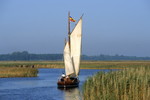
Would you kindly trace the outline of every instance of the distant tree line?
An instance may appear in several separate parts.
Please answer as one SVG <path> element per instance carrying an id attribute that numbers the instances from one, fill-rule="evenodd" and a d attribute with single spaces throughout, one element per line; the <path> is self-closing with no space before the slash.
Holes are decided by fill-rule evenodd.
<path id="1" fill-rule="evenodd" d="M 150 57 L 143 57 L 129 56 L 119 55 L 117 54 L 113 56 L 107 55 L 106 55 L 100 54 L 102 55 L 94 56 L 89 56 L 83 55 L 82 58 L 84 60 L 106 60 L 104 61 L 109 60 L 109 61 L 112 60 L 150 60 Z"/>
<path id="2" fill-rule="evenodd" d="M 64 55 L 60 54 L 30 54 L 26 51 L 22 51 L 24 52 L 14 52 L 10 54 L 1 54 L 0 57 L 0 61 L 18 61 L 16 60 L 23 61 L 28 61 L 43 60 L 62 60 L 62 56 Z"/>
<path id="3" fill-rule="evenodd" d="M 48 60 L 63 60 L 63 54 L 31 54 L 26 51 L 22 51 L 24 52 L 14 52 L 10 54 L 0 54 L 0 61 L 32 61 L 43 60 L 41 61 Z M 150 57 L 140 57 L 132 56 L 116 55 L 112 56 L 108 55 L 104 55 L 103 54 L 96 56 L 92 56 L 82 55 L 81 59 L 84 60 L 150 60 Z"/>

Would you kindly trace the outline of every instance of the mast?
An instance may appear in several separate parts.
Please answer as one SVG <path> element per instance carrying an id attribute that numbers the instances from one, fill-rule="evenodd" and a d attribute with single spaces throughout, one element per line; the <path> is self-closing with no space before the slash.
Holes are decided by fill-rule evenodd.
<path id="1" fill-rule="evenodd" d="M 69 48 L 70 46 L 70 12 L 68 12 L 68 36 Z"/>

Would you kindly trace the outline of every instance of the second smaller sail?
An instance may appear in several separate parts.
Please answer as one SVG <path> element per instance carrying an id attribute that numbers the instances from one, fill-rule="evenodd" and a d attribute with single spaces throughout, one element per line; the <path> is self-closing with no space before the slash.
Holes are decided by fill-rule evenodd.
<path id="1" fill-rule="evenodd" d="M 70 75 L 75 73 L 74 68 L 72 62 L 71 56 L 69 55 L 71 55 L 70 52 L 69 43 L 67 42 L 64 49 L 64 59 L 65 67 L 65 71 L 66 75 Z"/>

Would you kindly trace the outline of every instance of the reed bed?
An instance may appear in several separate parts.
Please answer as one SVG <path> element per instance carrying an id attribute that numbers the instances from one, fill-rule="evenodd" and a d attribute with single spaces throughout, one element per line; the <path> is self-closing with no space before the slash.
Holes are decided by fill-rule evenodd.
<path id="1" fill-rule="evenodd" d="M 112 71 L 107 73 L 103 72 L 100 72 L 93 76 L 88 78 L 86 82 L 84 83 L 83 88 L 83 96 L 84 100 L 150 100 L 150 66 L 147 66 L 147 63 L 144 67 L 144 65 L 139 66 L 139 65 L 132 67 L 131 67 L 128 69 L 121 70 L 117 71 Z"/>
<path id="2" fill-rule="evenodd" d="M 15 77 L 36 77 L 38 73 L 38 70 L 35 68 L 25 68 L 11 67 L 0 67 L 0 78 L 4 78 Z"/>

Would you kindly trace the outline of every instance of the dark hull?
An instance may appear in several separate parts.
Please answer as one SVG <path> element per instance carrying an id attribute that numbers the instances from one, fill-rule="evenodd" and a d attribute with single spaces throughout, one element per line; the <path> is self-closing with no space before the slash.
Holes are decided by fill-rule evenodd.
<path id="1" fill-rule="evenodd" d="M 59 79 L 57 83 L 59 89 L 60 88 L 69 88 L 78 87 L 79 86 L 79 82 L 78 78 L 63 78 Z"/>

